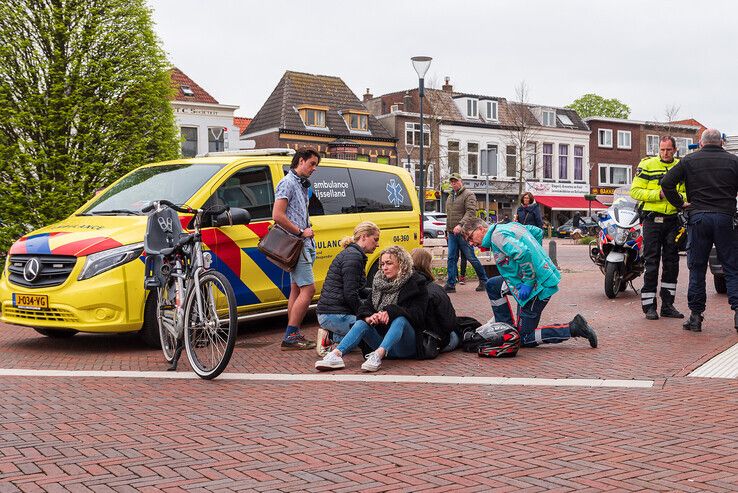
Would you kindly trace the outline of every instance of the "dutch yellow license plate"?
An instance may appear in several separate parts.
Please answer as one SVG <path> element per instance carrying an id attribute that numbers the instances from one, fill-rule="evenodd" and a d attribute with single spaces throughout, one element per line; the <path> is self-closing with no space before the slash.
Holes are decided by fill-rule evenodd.
<path id="1" fill-rule="evenodd" d="M 13 301 L 13 306 L 19 308 L 31 309 L 38 310 L 45 309 L 49 307 L 47 295 L 35 295 L 13 293 L 12 297 Z"/>

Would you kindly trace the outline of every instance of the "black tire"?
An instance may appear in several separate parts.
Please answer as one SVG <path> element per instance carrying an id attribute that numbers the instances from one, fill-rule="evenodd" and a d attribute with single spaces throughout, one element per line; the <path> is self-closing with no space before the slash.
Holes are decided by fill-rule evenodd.
<path id="1" fill-rule="evenodd" d="M 157 289 L 157 331 L 160 342 L 160 347 L 167 362 L 171 363 L 175 356 L 177 348 L 181 343 L 181 333 L 179 338 L 172 333 L 175 329 L 177 321 L 176 292 L 176 283 L 177 279 L 173 276 L 168 276 L 165 282 L 165 286 Z"/>
<path id="2" fill-rule="evenodd" d="M 55 339 L 67 339 L 72 337 L 79 332 L 73 329 L 55 329 L 37 328 L 33 328 L 36 332 L 47 337 Z"/>
<path id="3" fill-rule="evenodd" d="M 714 286 L 717 293 L 722 294 L 727 293 L 727 289 L 726 280 L 724 275 L 718 275 L 713 275 L 714 279 Z"/>
<path id="4" fill-rule="evenodd" d="M 227 367 L 235 345 L 238 330 L 237 309 L 235 295 L 232 287 L 224 275 L 216 271 L 207 271 L 201 275 L 199 285 L 190 287 L 185 304 L 184 334 L 186 352 L 193 371 L 200 377 L 204 379 L 214 379 Z M 202 296 L 205 320 L 199 320 L 197 297 L 198 290 Z M 211 295 L 213 286 L 221 293 L 215 301 L 217 306 L 213 306 Z M 219 321 L 217 330 L 213 325 Z"/>
<path id="5" fill-rule="evenodd" d="M 152 290 L 149 294 L 146 299 L 144 310 L 144 321 L 141 329 L 139 332 L 139 336 L 144 343 L 149 347 L 153 349 L 161 349 L 161 342 L 159 334 L 159 325 L 157 317 L 157 292 Z"/>
<path id="6" fill-rule="evenodd" d="M 621 288 L 622 281 L 621 274 L 621 263 L 607 263 L 605 273 L 605 293 L 608 298 L 613 299 L 616 297 Z"/>

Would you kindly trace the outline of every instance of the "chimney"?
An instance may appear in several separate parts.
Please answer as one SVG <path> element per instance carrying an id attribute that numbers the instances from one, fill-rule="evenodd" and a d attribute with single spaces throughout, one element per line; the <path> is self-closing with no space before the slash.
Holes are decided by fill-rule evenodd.
<path id="1" fill-rule="evenodd" d="M 366 102 L 372 99 L 373 98 L 373 94 L 370 93 L 369 88 L 366 88 L 366 92 L 363 96 L 363 102 Z"/>
<path id="2" fill-rule="evenodd" d="M 411 111 L 412 103 L 411 105 L 412 99 L 408 91 L 406 91 L 404 96 L 403 99 L 403 107 L 404 111 L 408 112 Z"/>
<path id="3" fill-rule="evenodd" d="M 451 77 L 447 76 L 445 78 L 445 83 L 442 87 L 442 90 L 446 92 L 453 92 L 453 87 L 450 83 L 450 78 Z"/>

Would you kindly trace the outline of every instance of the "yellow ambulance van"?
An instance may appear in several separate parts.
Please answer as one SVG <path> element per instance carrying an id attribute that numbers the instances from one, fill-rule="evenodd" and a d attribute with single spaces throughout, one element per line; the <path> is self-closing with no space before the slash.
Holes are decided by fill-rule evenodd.
<path id="1" fill-rule="evenodd" d="M 157 347 L 159 339 L 153 294 L 144 289 L 143 240 L 148 217 L 140 211 L 152 201 L 162 199 L 196 208 L 223 204 L 248 210 L 252 216 L 251 224 L 203 229 L 203 243 L 213 256 L 213 266 L 226 275 L 235 290 L 241 320 L 286 310 L 289 289 L 289 275 L 266 259 L 257 248 L 258 239 L 265 235 L 270 225 L 276 185 L 288 170 L 294 152 L 283 148 L 209 154 L 205 157 L 164 162 L 142 166 L 124 176 L 85 204 L 67 219 L 35 231 L 21 238 L 11 247 L 0 281 L 0 321 L 30 328 L 50 337 L 70 337 L 79 331 L 113 333 L 139 331 L 147 343 Z M 409 250 L 420 245 L 422 223 L 417 196 L 410 175 L 400 167 L 354 161 L 323 159 L 311 178 L 310 216 L 316 235 L 317 257 L 314 268 L 318 297 L 330 263 L 340 250 L 339 240 L 352 233 L 356 224 L 369 219 L 381 228 L 380 248 L 368 258 L 367 269 L 369 277 L 376 273 L 379 250 L 395 244 Z M 192 216 L 180 215 L 183 228 L 187 228 Z"/>

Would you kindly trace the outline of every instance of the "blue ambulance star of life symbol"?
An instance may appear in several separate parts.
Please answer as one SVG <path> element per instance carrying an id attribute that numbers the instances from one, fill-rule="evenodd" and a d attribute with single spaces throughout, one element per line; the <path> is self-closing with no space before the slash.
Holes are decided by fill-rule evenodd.
<path id="1" fill-rule="evenodd" d="M 404 203 L 403 190 L 401 185 L 394 180 L 396 179 L 390 179 L 389 183 L 387 183 L 386 188 L 388 195 L 388 201 L 392 203 L 396 207 L 400 207 L 400 204 Z"/>

